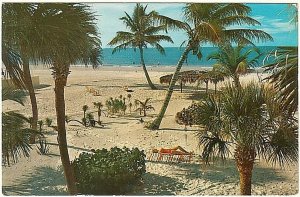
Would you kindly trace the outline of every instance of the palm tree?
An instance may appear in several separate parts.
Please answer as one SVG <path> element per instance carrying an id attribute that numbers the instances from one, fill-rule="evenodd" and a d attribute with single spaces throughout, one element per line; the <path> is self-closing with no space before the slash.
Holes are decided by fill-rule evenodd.
<path id="1" fill-rule="evenodd" d="M 157 34 L 161 31 L 166 30 L 167 25 L 160 25 L 162 24 L 156 25 L 154 24 L 160 16 L 157 12 L 153 11 L 147 13 L 146 11 L 147 7 L 137 3 L 134 9 L 132 16 L 125 12 L 125 17 L 120 18 L 126 26 L 130 31 L 119 31 L 115 37 L 108 44 L 112 46 L 114 45 L 118 45 L 114 48 L 113 53 L 119 50 L 125 49 L 129 47 L 136 49 L 137 48 L 139 49 L 141 62 L 147 81 L 151 89 L 157 89 L 152 82 L 147 71 L 144 59 L 144 48 L 147 48 L 147 45 L 149 45 L 156 48 L 161 54 L 165 54 L 164 48 L 159 44 L 161 41 L 165 41 L 173 43 L 172 39 L 169 36 Z"/>
<path id="2" fill-rule="evenodd" d="M 280 47 L 274 54 L 275 58 L 275 62 L 269 64 L 264 66 L 265 71 L 270 71 L 273 73 L 265 79 L 273 83 L 278 91 L 276 98 L 281 102 L 283 107 L 291 113 L 295 113 L 298 109 L 298 47 Z"/>
<path id="3" fill-rule="evenodd" d="M 184 9 L 184 15 L 186 22 L 182 22 L 178 21 L 174 24 L 174 20 L 165 19 L 166 22 L 170 21 L 174 26 L 185 30 L 188 36 L 187 44 L 184 51 L 177 64 L 177 66 L 168 89 L 168 91 L 160 112 L 158 116 L 149 126 L 150 129 L 158 129 L 166 110 L 172 95 L 174 86 L 176 82 L 183 63 L 187 60 L 188 54 L 192 51 L 193 55 L 197 55 L 198 59 L 202 57 L 200 49 L 201 44 L 209 42 L 212 43 L 235 42 L 252 43 L 252 40 L 263 41 L 272 40 L 271 36 L 265 32 L 260 30 L 236 28 L 238 29 L 228 28 L 233 25 L 260 25 L 259 22 L 248 16 L 251 10 L 247 5 L 235 3 L 223 4 L 212 3 L 208 4 L 188 3 Z"/>
<path id="4" fill-rule="evenodd" d="M 101 125 L 101 120 L 100 119 L 102 111 L 103 105 L 101 102 L 95 102 L 93 103 L 95 107 L 96 107 L 98 111 L 97 110 L 98 120 L 98 124 Z"/>
<path id="5" fill-rule="evenodd" d="M 84 126 L 87 126 L 86 111 L 88 110 L 88 106 L 86 105 L 85 104 L 82 108 L 83 112 L 83 119 L 82 119 Z"/>
<path id="6" fill-rule="evenodd" d="M 31 78 L 31 75 L 29 67 L 29 62 L 33 51 L 36 46 L 33 40 L 29 39 L 35 38 L 39 33 L 35 28 L 32 20 L 33 16 L 34 4 L 13 4 L 5 3 L 2 8 L 3 17 L 2 24 L 3 30 L 2 28 L 3 39 L 7 49 L 12 49 L 17 47 L 17 50 L 9 50 L 15 52 L 19 57 L 21 61 L 22 65 L 22 75 L 13 75 L 14 71 L 16 71 L 20 64 L 5 64 L 10 76 L 13 76 L 13 81 L 18 83 L 24 84 L 24 87 L 28 90 L 30 98 L 32 110 L 32 128 L 36 130 L 37 129 L 38 113 L 37 103 L 35 94 Z M 32 136 L 31 143 L 35 143 L 35 136 Z"/>
<path id="7" fill-rule="evenodd" d="M 40 4 L 36 3 L 34 4 L 6 4 L 9 13 L 16 16 L 12 21 L 17 25 L 10 27 L 13 29 L 7 32 L 12 32 L 16 29 L 16 37 L 19 36 L 19 28 L 26 26 L 28 21 L 31 21 L 25 34 L 21 34 L 28 43 L 28 48 L 23 49 L 30 58 L 34 61 L 38 60 L 51 65 L 52 73 L 55 83 L 54 92 L 55 90 L 55 103 L 57 120 L 57 124 L 59 147 L 62 163 L 68 188 L 70 194 L 77 194 L 73 170 L 71 166 L 67 146 L 65 122 L 65 109 L 64 88 L 67 82 L 67 78 L 70 73 L 70 65 L 78 62 L 91 63 L 94 67 L 98 65 L 100 60 L 100 49 L 101 43 L 98 37 L 94 21 L 95 17 L 86 5 L 74 3 L 59 3 L 61 4 L 46 3 Z M 30 11 L 29 17 L 22 23 L 17 20 L 24 20 L 20 16 L 23 11 Z M 20 6 L 22 9 L 10 10 L 10 8 L 15 6 Z M 14 43 L 9 43 L 19 51 L 20 42 L 16 47 Z M 29 8 L 23 9 L 26 5 Z"/>
<path id="8" fill-rule="evenodd" d="M 282 166 L 291 162 L 296 162 L 298 158 L 298 141 L 297 132 L 298 128 L 296 120 L 279 107 L 279 103 L 274 99 L 275 91 L 266 87 L 261 87 L 252 83 L 238 89 L 231 84 L 226 86 L 219 101 L 211 96 L 205 99 L 198 107 L 197 113 L 199 118 L 198 122 L 201 126 L 201 130 L 198 132 L 199 142 L 202 149 L 202 157 L 208 162 L 210 158 L 216 155 L 224 159 L 232 154 L 235 159 L 240 178 L 240 190 L 242 195 L 251 195 L 251 177 L 256 157 L 264 158 L 268 162 L 275 164 L 278 163 Z M 229 146 L 232 146 L 233 154 L 229 150 Z"/>
<path id="9" fill-rule="evenodd" d="M 239 43 L 237 47 L 234 47 L 230 44 L 226 44 L 222 46 L 219 47 L 219 51 L 211 54 L 207 57 L 207 61 L 208 60 L 212 59 L 217 61 L 217 65 L 216 68 L 219 72 L 224 73 L 224 75 L 232 78 L 236 87 L 240 87 L 240 85 L 239 76 L 246 73 L 250 67 L 253 67 L 258 64 L 258 59 L 262 54 L 260 53 L 258 48 L 254 47 L 249 47 L 240 43 Z M 248 57 L 253 54 L 255 55 L 250 59 Z"/>
<path id="10" fill-rule="evenodd" d="M 24 116 L 22 114 L 11 111 L 7 112 L 2 112 L 2 153 L 3 163 L 10 165 L 10 157 L 13 162 L 17 162 L 19 157 L 23 154 L 24 156 L 29 157 L 30 151 L 32 149 L 29 143 L 29 139 L 32 133 L 38 134 L 33 130 L 28 128 L 29 120 Z M 24 102 L 26 94 L 23 90 L 19 90 L 3 89 L 2 92 L 2 101 L 11 100 L 16 102 L 24 106 Z"/>
<path id="11" fill-rule="evenodd" d="M 139 100 L 135 100 L 136 105 L 140 105 L 139 106 L 136 110 L 136 111 L 140 111 L 140 116 L 142 111 L 143 112 L 143 116 L 146 116 L 146 111 L 153 110 L 154 110 L 154 107 L 153 106 L 149 104 L 150 98 L 148 98 L 143 102 Z"/>

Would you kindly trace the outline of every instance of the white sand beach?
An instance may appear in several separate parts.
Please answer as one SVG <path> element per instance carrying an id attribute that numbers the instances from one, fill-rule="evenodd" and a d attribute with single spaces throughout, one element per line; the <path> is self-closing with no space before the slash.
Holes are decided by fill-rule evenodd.
<path id="1" fill-rule="evenodd" d="M 159 131 L 151 131 L 144 128 L 144 124 L 139 122 L 140 116 L 136 111 L 130 114 L 128 110 L 124 116 L 109 117 L 101 116 L 105 128 L 86 128 L 76 123 L 67 124 L 67 137 L 71 161 L 82 152 L 94 149 L 110 148 L 116 146 L 121 147 L 125 146 L 130 148 L 137 147 L 145 151 L 147 158 L 153 148 L 171 148 L 177 146 L 182 146 L 188 151 L 194 151 L 196 155 L 200 154 L 196 134 L 197 126 L 189 127 L 186 132 L 183 125 L 178 125 L 175 121 L 175 114 L 191 104 L 195 99 L 205 93 L 205 83 L 197 91 L 194 83 L 185 87 L 181 94 L 178 86 L 174 92 Z M 92 102 L 103 102 L 112 97 L 127 96 L 128 92 L 124 91 L 124 85 L 133 90 L 131 100 L 151 98 L 150 102 L 154 108 L 144 120 L 149 122 L 158 114 L 166 93 L 167 86 L 159 84 L 159 76 L 173 73 L 175 67 L 149 67 L 149 74 L 154 83 L 158 86 L 160 90 L 152 90 L 148 87 L 141 67 L 101 67 L 94 70 L 90 68 L 72 67 L 65 90 L 66 115 L 79 121 L 82 117 L 82 105 L 89 105 L 89 112 L 96 112 Z M 224 163 L 220 162 L 212 163 L 207 166 L 195 156 L 192 163 L 146 162 L 146 173 L 143 178 L 143 184 L 135 189 L 136 190 L 128 195 L 239 195 L 239 176 L 234 161 L 230 159 Z M 56 132 L 44 125 L 47 140 L 52 144 L 48 155 L 42 155 L 38 154 L 36 146 L 32 146 L 31 156 L 27 158 L 22 157 L 19 162 L 10 166 L 2 167 L 2 191 L 4 195 L 67 195 L 66 186 L 62 169 L 56 138 Z M 256 160 L 252 180 L 252 195 L 294 195 L 298 193 L 298 163 L 284 169 L 267 165 L 264 161 Z M 37 101 L 39 112 L 39 119 L 44 120 L 48 117 L 53 119 L 53 124 L 56 126 L 54 98 L 54 81 L 51 75 L 51 69 L 37 67 L 32 70 L 32 76 L 39 76 L 41 86 L 36 91 Z M 30 99 L 27 99 L 24 107 L 15 103 L 6 101 L 2 103 L 3 111 L 16 110 L 27 116 L 31 115 Z M 252 73 L 241 77 L 241 82 L 254 80 L 258 81 L 257 73 Z M 86 85 L 98 90 L 101 96 L 94 96 L 86 91 Z M 209 88 L 213 91 L 214 85 L 209 83 Z M 184 67 L 183 70 L 195 69 L 190 67 Z M 217 85 L 222 87 L 223 82 Z"/>

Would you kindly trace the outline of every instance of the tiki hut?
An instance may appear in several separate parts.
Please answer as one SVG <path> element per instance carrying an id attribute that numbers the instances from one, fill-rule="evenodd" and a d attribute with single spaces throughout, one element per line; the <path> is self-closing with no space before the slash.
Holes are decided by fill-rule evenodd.
<path id="1" fill-rule="evenodd" d="M 191 84 L 197 82 L 201 76 L 202 75 L 205 73 L 207 73 L 206 71 L 192 70 L 188 71 L 184 71 L 179 73 L 178 80 L 177 80 L 180 84 L 181 91 L 182 93 L 182 88 L 184 84 L 189 83 Z M 172 80 L 173 74 L 168 74 L 170 75 L 167 75 L 160 77 L 160 83 L 163 84 L 170 84 L 171 80 Z"/>

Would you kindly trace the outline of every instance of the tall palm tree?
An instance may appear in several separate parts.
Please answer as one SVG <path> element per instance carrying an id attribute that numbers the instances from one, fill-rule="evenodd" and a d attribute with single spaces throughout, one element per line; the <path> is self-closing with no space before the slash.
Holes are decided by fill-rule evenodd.
<path id="1" fill-rule="evenodd" d="M 59 147 L 62 163 L 68 188 L 70 194 L 76 194 L 76 188 L 73 169 L 72 169 L 67 148 L 67 144 L 65 122 L 65 109 L 64 88 L 67 82 L 67 78 L 70 73 L 70 65 L 78 62 L 91 63 L 95 68 L 100 62 L 100 50 L 101 43 L 96 31 L 96 27 L 94 22 L 95 18 L 87 5 L 72 3 L 65 3 L 55 4 L 46 3 L 40 4 L 37 3 L 33 4 L 6 4 L 8 11 L 12 7 L 17 6 L 29 8 L 16 11 L 30 11 L 30 24 L 26 32 L 24 39 L 30 43 L 28 46 L 35 46 L 24 49 L 33 61 L 40 61 L 52 65 L 52 73 L 55 83 L 54 92 L 55 90 L 55 103 L 57 119 L 57 124 Z M 17 25 L 12 27 L 12 32 L 15 27 L 18 31 L 18 27 L 23 24 L 18 22 L 19 18 L 16 17 L 12 22 L 17 21 Z M 11 45 L 21 52 L 19 45 L 15 46 L 13 42 Z M 16 13 L 17 16 L 21 15 L 20 13 Z"/>
<path id="2" fill-rule="evenodd" d="M 295 113 L 298 109 L 298 47 L 281 47 L 274 53 L 275 62 L 269 64 L 264 66 L 265 71 L 270 71 L 273 73 L 265 79 L 273 83 L 278 91 L 276 98 L 281 102 L 283 107 L 291 113 Z"/>
<path id="3" fill-rule="evenodd" d="M 157 12 L 153 11 L 147 13 L 146 11 L 147 7 L 137 3 L 131 16 L 125 12 L 125 16 L 120 18 L 126 26 L 130 31 L 121 31 L 117 32 L 117 34 L 109 43 L 110 46 L 118 45 L 114 48 L 113 53 L 119 50 L 125 49 L 129 47 L 136 49 L 137 48 L 139 49 L 141 62 L 148 84 L 151 89 L 157 89 L 152 82 L 147 71 L 144 59 L 144 49 L 149 45 L 156 48 L 161 54 L 165 54 L 164 48 L 159 44 L 161 41 L 165 41 L 173 43 L 172 39 L 168 36 L 159 34 L 158 33 L 166 29 L 167 26 L 160 24 L 156 25 L 155 22 L 160 16 Z"/>
<path id="4" fill-rule="evenodd" d="M 34 8 L 34 4 L 10 4 L 8 3 L 3 5 L 2 10 L 2 14 L 3 18 L 2 23 L 2 33 L 4 42 L 7 46 L 8 50 L 10 47 L 17 49 L 16 51 L 20 58 L 22 62 L 22 79 L 19 75 L 20 82 L 23 82 L 24 86 L 28 91 L 31 103 L 32 111 L 32 128 L 36 130 L 37 129 L 38 113 L 37 103 L 30 72 L 29 65 L 30 58 L 32 54 L 34 46 L 32 39 L 37 36 L 39 32 L 37 32 L 33 25 L 32 17 Z M 12 79 L 15 83 L 17 81 L 15 77 L 19 77 L 12 75 L 18 65 L 6 64 L 6 68 L 8 68 L 8 72 L 10 76 L 14 76 Z M 31 139 L 31 143 L 35 143 L 35 135 Z"/>
<path id="5" fill-rule="evenodd" d="M 286 111 L 279 108 L 279 104 L 274 98 L 276 91 L 266 87 L 261 87 L 255 84 L 249 84 L 244 87 L 237 88 L 230 84 L 223 90 L 220 101 L 213 97 L 209 97 L 199 104 L 196 117 L 200 117 L 197 122 L 201 125 L 201 129 L 198 133 L 200 146 L 202 147 L 202 156 L 207 162 L 214 156 L 218 156 L 224 159 L 230 155 L 235 158 L 236 164 L 240 177 L 240 191 L 242 195 L 251 195 L 251 180 L 255 159 L 258 157 L 266 159 L 266 161 L 274 164 L 278 163 L 282 166 L 298 160 L 298 139 L 297 129 L 298 131 L 297 121 L 291 116 L 287 115 Z M 231 146 L 234 151 L 230 153 L 229 146 Z"/>
<path id="6" fill-rule="evenodd" d="M 200 48 L 203 43 L 210 43 L 235 42 L 252 43 L 253 40 L 260 41 L 272 40 L 271 36 L 265 32 L 260 30 L 237 28 L 228 28 L 233 25 L 260 25 L 260 23 L 247 15 L 251 12 L 251 8 L 243 4 L 234 3 L 222 4 L 213 3 L 209 4 L 189 3 L 184 9 L 184 17 L 186 22 L 177 21 L 176 23 L 167 19 L 164 20 L 173 23 L 173 26 L 183 29 L 187 33 L 188 39 L 185 43 L 187 44 L 184 51 L 177 64 L 177 66 L 170 84 L 168 90 L 167 94 L 160 112 L 158 116 L 149 126 L 150 129 L 158 129 L 166 110 L 172 95 L 174 86 L 177 80 L 180 71 L 183 64 L 186 60 L 190 52 L 200 58 L 202 57 Z"/>
<path id="7" fill-rule="evenodd" d="M 262 55 L 257 47 L 250 47 L 246 45 L 239 43 L 237 47 L 234 47 L 230 44 L 226 44 L 219 47 L 219 51 L 211 54 L 207 57 L 207 61 L 208 60 L 212 59 L 217 61 L 217 65 L 216 69 L 223 73 L 227 76 L 232 78 L 236 87 L 240 87 L 240 85 L 239 76 L 243 74 L 247 73 L 248 69 L 257 65 L 259 57 Z M 250 59 L 249 57 L 250 55 L 255 55 Z"/>

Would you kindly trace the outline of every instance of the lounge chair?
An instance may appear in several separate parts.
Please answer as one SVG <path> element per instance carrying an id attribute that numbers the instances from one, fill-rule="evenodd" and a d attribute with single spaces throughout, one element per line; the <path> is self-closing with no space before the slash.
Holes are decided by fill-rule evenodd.
<path id="1" fill-rule="evenodd" d="M 191 162 L 194 152 L 189 152 L 184 149 L 180 146 L 176 146 L 178 147 L 168 149 L 162 148 L 160 150 L 156 149 L 152 149 L 152 151 L 150 154 L 149 160 L 156 161 L 176 162 Z"/>

